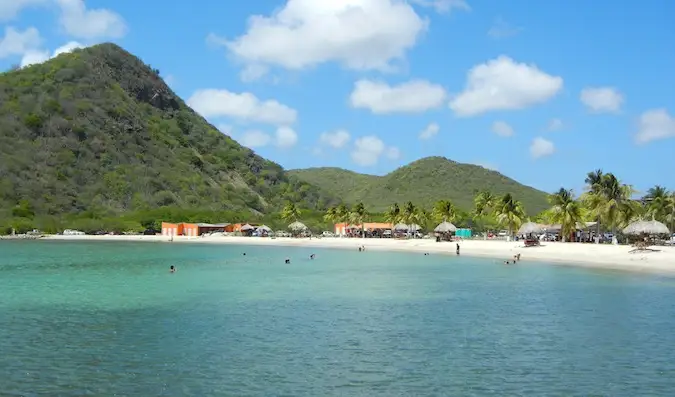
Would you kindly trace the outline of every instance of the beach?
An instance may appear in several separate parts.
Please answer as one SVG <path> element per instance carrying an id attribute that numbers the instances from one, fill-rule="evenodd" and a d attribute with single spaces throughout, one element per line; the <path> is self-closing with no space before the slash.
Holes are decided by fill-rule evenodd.
<path id="1" fill-rule="evenodd" d="M 675 275 L 675 247 L 652 247 L 652 251 L 631 252 L 633 247 L 626 245 L 593 244 L 553 242 L 544 242 L 538 247 L 524 247 L 523 242 L 483 240 L 474 239 L 459 241 L 461 256 L 484 257 L 502 261 L 513 259 L 514 255 L 521 254 L 520 266 L 530 263 L 545 263 L 595 268 Z M 194 237 L 176 236 L 171 243 L 229 244 L 234 245 L 243 245 L 328 248 L 357 250 L 363 246 L 366 250 L 381 251 L 398 251 L 437 254 L 455 255 L 456 242 L 443 242 L 439 243 L 432 239 L 413 239 L 409 240 L 360 238 L 269 238 L 226 236 Z M 50 235 L 43 238 L 48 240 L 85 241 L 141 241 L 163 243 L 169 243 L 169 238 L 165 236 L 110 235 L 98 236 L 81 235 L 77 236 Z"/>

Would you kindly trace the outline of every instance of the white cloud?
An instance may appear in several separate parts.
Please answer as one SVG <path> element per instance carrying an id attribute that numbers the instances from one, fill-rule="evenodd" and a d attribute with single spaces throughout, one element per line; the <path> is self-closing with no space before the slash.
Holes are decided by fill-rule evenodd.
<path id="1" fill-rule="evenodd" d="M 258 130 L 251 130 L 243 133 L 237 140 L 244 146 L 251 148 L 257 148 L 266 146 L 272 143 L 272 137 L 268 134 Z"/>
<path id="2" fill-rule="evenodd" d="M 53 54 L 50 55 L 49 51 L 44 50 L 38 50 L 30 51 L 26 52 L 22 58 L 21 63 L 21 67 L 25 67 L 30 65 L 42 63 L 61 54 L 71 52 L 76 49 L 83 48 L 85 47 L 80 42 L 72 41 L 56 49 Z"/>
<path id="3" fill-rule="evenodd" d="M 350 96 L 350 105 L 355 108 L 365 108 L 376 114 L 401 113 L 420 113 L 442 106 L 446 99 L 446 92 L 443 87 L 423 80 L 414 80 L 395 86 L 391 86 L 385 83 L 366 80 L 360 80 L 355 83 L 354 89 Z"/>
<path id="4" fill-rule="evenodd" d="M 255 122 L 283 126 L 287 126 L 293 124 L 297 118 L 297 111 L 275 100 L 268 100 L 262 101 L 252 94 L 247 92 L 239 94 L 225 90 L 209 89 L 197 90 L 187 101 L 188 105 L 205 117 L 231 117 L 242 121 Z"/>
<path id="5" fill-rule="evenodd" d="M 470 9 L 469 5 L 463 0 L 411 0 L 412 3 L 417 4 L 424 7 L 431 7 L 435 9 L 438 13 L 448 13 L 455 9 L 458 10 L 469 11 Z"/>
<path id="6" fill-rule="evenodd" d="M 560 130 L 564 128 L 564 125 L 561 119 L 557 118 L 555 118 L 550 120 L 548 124 L 546 129 L 549 131 L 556 131 Z"/>
<path id="7" fill-rule="evenodd" d="M 494 39 L 502 39 L 514 36 L 521 32 L 522 28 L 513 26 L 500 17 L 495 19 L 495 21 L 491 28 L 487 32 L 488 36 Z"/>
<path id="8" fill-rule="evenodd" d="M 321 133 L 319 140 L 322 145 L 326 145 L 334 148 L 339 149 L 345 146 L 349 141 L 351 137 L 348 131 L 342 129 L 332 132 L 325 132 Z"/>
<path id="9" fill-rule="evenodd" d="M 294 147 L 298 140 L 298 135 L 292 128 L 288 127 L 281 127 L 276 130 L 276 145 L 281 148 L 289 148 Z"/>
<path id="10" fill-rule="evenodd" d="M 494 133 L 502 137 L 509 137 L 513 135 L 514 131 L 512 127 L 507 123 L 503 121 L 495 121 L 492 125 L 491 129 L 493 133 Z"/>
<path id="11" fill-rule="evenodd" d="M 371 166 L 376 165 L 382 155 L 383 155 L 392 160 L 400 158 L 400 152 L 398 148 L 394 147 L 387 147 L 382 140 L 375 136 L 365 136 L 357 139 L 355 142 L 354 148 L 351 154 L 352 159 L 357 165 L 364 166 Z"/>
<path id="12" fill-rule="evenodd" d="M 15 18 L 20 11 L 27 7 L 44 4 L 48 2 L 48 0 L 0 0 L 0 21 L 6 21 Z"/>
<path id="13" fill-rule="evenodd" d="M 638 122 L 638 131 L 634 138 L 637 144 L 645 144 L 656 140 L 660 140 L 675 137 L 675 117 L 671 116 L 665 108 L 648 110 L 640 115 Z"/>
<path id="14" fill-rule="evenodd" d="M 428 28 L 429 21 L 419 16 L 407 2 L 398 0 L 346 0 L 340 1 L 288 0 L 285 5 L 270 16 L 256 15 L 249 18 L 247 32 L 231 41 L 212 34 L 207 38 L 210 43 L 224 45 L 235 57 L 246 65 L 253 65 L 260 72 L 264 66 L 279 66 L 287 69 L 298 70 L 329 62 L 337 62 L 348 68 L 360 70 L 387 70 L 391 68 L 391 62 L 403 58 L 406 52 L 415 45 L 418 39 Z"/>
<path id="15" fill-rule="evenodd" d="M 6 27 L 4 36 L 0 41 L 0 59 L 12 56 L 22 56 L 27 53 L 33 51 L 37 51 L 42 42 L 42 39 L 38 30 L 34 27 L 30 27 L 22 31 L 16 29 L 12 27 Z"/>
<path id="16" fill-rule="evenodd" d="M 612 87 L 590 87 L 582 90 L 580 96 L 581 102 L 591 111 L 597 113 L 615 113 L 619 111 L 624 101 L 624 97 L 619 91 Z"/>
<path id="17" fill-rule="evenodd" d="M 60 24 L 66 33 L 74 37 L 86 39 L 109 38 L 120 38 L 127 34 L 128 29 L 124 20 L 119 14 L 107 9 L 87 9 L 85 2 L 82 0 L 56 0 L 61 9 Z"/>
<path id="18" fill-rule="evenodd" d="M 438 124 L 436 123 L 430 123 L 421 133 L 420 131 L 419 138 L 422 140 L 426 140 L 430 139 L 435 136 L 439 132 L 440 128 Z"/>
<path id="19" fill-rule="evenodd" d="M 401 157 L 401 153 L 399 148 L 395 147 L 388 147 L 386 151 L 386 157 L 391 160 L 396 160 L 400 158 Z"/>
<path id="20" fill-rule="evenodd" d="M 551 155 L 555 152 L 555 147 L 552 142 L 541 137 L 536 137 L 532 142 L 530 146 L 530 152 L 531 156 L 535 159 Z"/>
<path id="21" fill-rule="evenodd" d="M 550 75 L 540 70 L 536 66 L 523 63 L 517 63 L 507 56 L 501 56 L 486 63 L 475 66 L 468 72 L 466 85 L 464 91 L 452 99 L 449 106 L 458 116 L 473 116 L 496 110 L 517 110 L 522 109 L 545 102 L 557 94 L 563 88 L 563 78 Z"/>

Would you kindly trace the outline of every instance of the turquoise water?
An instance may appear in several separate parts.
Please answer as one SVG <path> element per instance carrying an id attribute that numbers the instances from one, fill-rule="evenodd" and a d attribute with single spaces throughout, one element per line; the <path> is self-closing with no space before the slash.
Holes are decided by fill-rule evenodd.
<path id="1" fill-rule="evenodd" d="M 467 396 L 672 396 L 675 388 L 675 279 L 557 266 L 506 266 L 491 260 L 415 254 L 156 243 L 82 243 L 34 241 L 0 243 L 0 395 L 101 396 Z M 167 272 L 170 264 L 179 266 L 176 274 Z M 318 254 L 314 262 L 307 259 L 311 252 Z M 284 257 L 293 259 L 290 265 L 283 264 Z"/>

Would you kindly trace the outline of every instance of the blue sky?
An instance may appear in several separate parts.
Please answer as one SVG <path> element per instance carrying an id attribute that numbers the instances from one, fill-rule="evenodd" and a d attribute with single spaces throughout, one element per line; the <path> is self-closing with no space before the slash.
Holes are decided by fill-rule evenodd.
<path id="1" fill-rule="evenodd" d="M 439 155 L 461 162 L 480 164 L 548 192 L 563 186 L 580 192 L 586 172 L 601 167 L 642 191 L 657 183 L 675 189 L 672 154 L 675 150 L 675 36 L 675 3 L 662 1 L 591 3 L 578 0 L 550 0 L 545 2 L 481 0 L 346 0 L 339 2 L 308 0 L 229 2 L 209 0 L 171 5 L 154 0 L 131 2 L 64 0 L 15 0 L 0 6 L 3 39 L 0 43 L 0 66 L 7 70 L 11 65 L 36 63 L 75 48 L 112 40 L 159 69 L 174 90 L 222 131 L 287 168 L 334 166 L 380 175 L 424 156 Z"/>

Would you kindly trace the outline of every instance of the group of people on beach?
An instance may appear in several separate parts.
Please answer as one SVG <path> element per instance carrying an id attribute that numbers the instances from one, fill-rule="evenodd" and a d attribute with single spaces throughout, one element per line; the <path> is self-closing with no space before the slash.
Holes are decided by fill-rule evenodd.
<path id="1" fill-rule="evenodd" d="M 516 262 L 520 260 L 521 254 L 519 253 L 515 255 L 514 254 L 513 260 L 506 260 L 505 259 L 504 264 L 508 265 L 511 264 L 516 264 Z"/>

